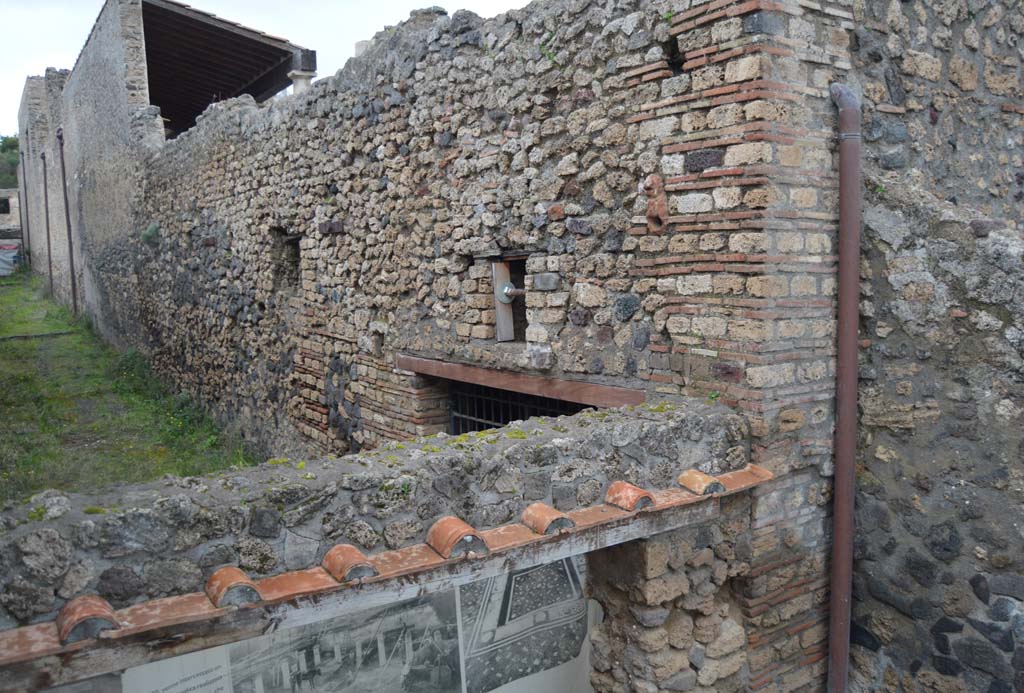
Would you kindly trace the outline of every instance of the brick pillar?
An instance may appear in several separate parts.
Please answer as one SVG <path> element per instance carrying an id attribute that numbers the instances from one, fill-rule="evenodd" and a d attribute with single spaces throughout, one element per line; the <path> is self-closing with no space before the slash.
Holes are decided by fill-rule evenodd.
<path id="1" fill-rule="evenodd" d="M 752 510 L 750 572 L 735 586 L 749 641 L 749 689 L 771 691 L 824 686 L 834 381 L 834 309 L 838 182 L 834 166 L 835 118 L 826 87 L 848 67 L 847 44 L 852 14 L 840 5 L 756 1 L 706 3 L 671 16 L 672 30 L 690 88 L 676 96 L 638 105 L 630 121 L 660 132 L 661 172 L 669 211 L 664 230 L 639 228 L 636 249 L 663 248 L 647 257 L 639 253 L 636 266 L 656 282 L 661 299 L 651 346 L 654 381 L 660 390 L 706 397 L 726 403 L 747 415 L 753 436 L 752 461 L 773 471 L 777 480 L 757 490 Z"/>

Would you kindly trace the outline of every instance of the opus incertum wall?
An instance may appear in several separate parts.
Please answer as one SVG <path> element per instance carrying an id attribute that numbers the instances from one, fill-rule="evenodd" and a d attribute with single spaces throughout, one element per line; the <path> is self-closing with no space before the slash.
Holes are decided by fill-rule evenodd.
<path id="1" fill-rule="evenodd" d="M 22 141 L 33 150 L 27 174 L 34 250 L 43 217 L 39 157 L 63 122 L 71 153 L 73 222 L 88 310 L 111 341 L 145 350 L 162 376 L 276 454 L 356 451 L 443 430 L 448 417 L 448 378 L 462 366 L 488 370 L 494 383 L 529 375 L 561 393 L 603 385 L 655 407 L 707 398 L 741 415 L 750 434 L 749 461 L 775 475 L 751 493 L 749 571 L 735 582 L 726 611 L 746 636 L 743 686 L 764 691 L 819 689 L 824 671 L 831 479 L 836 222 L 835 119 L 826 86 L 844 80 L 863 94 L 867 190 L 862 309 L 860 528 L 855 586 L 855 685 L 864 690 L 1003 690 L 1019 681 L 1020 542 L 1003 510 L 1019 506 L 1019 436 L 1024 408 L 1020 382 L 1019 247 L 1022 144 L 1021 13 L 1012 0 L 937 3 L 749 1 L 540 2 L 490 20 L 424 11 L 379 36 L 363 56 L 302 94 L 261 106 L 243 98 L 212 105 L 192 130 L 164 142 L 140 78 L 138 0 L 110 0 L 74 71 L 30 79 L 22 101 Z M 668 668 L 616 670 L 613 655 L 633 631 L 612 632 L 595 690 L 668 688 L 663 673 L 694 670 L 671 644 L 673 629 L 652 604 L 652 612 L 623 608 L 610 624 L 638 624 Z M 498 341 L 494 266 L 506 265 L 517 290 L 519 333 Z M 551 502 L 583 503 L 601 497 L 606 476 L 551 480 Z M 427 526 L 361 519 L 372 529 L 358 537 L 401 547 Z M 492 504 L 455 485 L 448 492 L 477 517 L 490 517 Z M 270 543 L 276 571 L 282 556 L 308 556 L 308 543 Z M 237 558 L 265 568 L 271 556 L 248 541 Z M 336 520 L 346 533 L 365 529 L 343 511 Z M 6 595 L 30 594 L 23 581 L 8 578 Z M 651 541 L 644 550 L 651 561 L 672 547 Z M 628 594 L 640 577 L 622 576 Z"/>

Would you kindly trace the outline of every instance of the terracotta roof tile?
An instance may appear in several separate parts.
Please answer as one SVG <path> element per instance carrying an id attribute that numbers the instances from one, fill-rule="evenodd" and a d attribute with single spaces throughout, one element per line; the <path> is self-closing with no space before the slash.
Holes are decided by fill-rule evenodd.
<path id="1" fill-rule="evenodd" d="M 526 507 L 521 516 L 522 524 L 538 534 L 546 535 L 555 534 L 565 530 L 571 529 L 575 526 L 572 520 L 562 512 L 544 503 L 536 502 Z"/>
<path id="2" fill-rule="evenodd" d="M 446 560 L 427 544 L 419 544 L 399 550 L 379 553 L 371 557 L 371 563 L 378 572 L 378 580 L 388 579 L 426 570 L 443 564 Z"/>
<path id="3" fill-rule="evenodd" d="M 0 631 L 0 666 L 6 666 L 18 662 L 46 656 L 85 646 L 88 641 L 61 646 L 55 621 Z"/>
<path id="4" fill-rule="evenodd" d="M 236 606 L 260 601 L 262 597 L 254 582 L 239 568 L 231 566 L 227 566 L 219 569 L 212 574 L 205 585 L 205 593 L 216 607 Z"/>
<path id="5" fill-rule="evenodd" d="M 605 497 L 606 503 L 631 512 L 652 506 L 654 502 L 651 492 L 624 481 L 619 480 L 612 483 L 609 487 Z"/>
<path id="6" fill-rule="evenodd" d="M 679 485 L 697 495 L 709 495 L 723 492 L 727 489 L 719 480 L 696 469 L 691 469 L 681 473 L 677 480 Z"/>
<path id="7" fill-rule="evenodd" d="M 322 567 L 317 566 L 313 568 L 288 572 L 262 579 L 256 583 L 265 601 L 274 602 L 292 599 L 316 593 L 339 588 L 340 583 L 336 580 Z"/>
<path id="8" fill-rule="evenodd" d="M 96 637 L 102 631 L 119 628 L 119 624 L 112 607 L 105 599 L 96 595 L 84 595 L 71 600 L 61 608 L 57 616 L 56 623 L 59 639 L 62 644 L 72 643 Z"/>
<path id="9" fill-rule="evenodd" d="M 90 645 L 88 638 L 117 639 L 178 625 L 212 620 L 238 607 L 251 608 L 349 588 L 353 582 L 378 583 L 427 571 L 468 558 L 486 558 L 489 554 L 505 552 L 535 544 L 557 544 L 574 534 L 613 525 L 628 524 L 632 519 L 689 504 L 698 504 L 714 496 L 744 491 L 772 478 L 771 473 L 752 464 L 743 469 L 713 477 L 692 470 L 679 476 L 682 487 L 651 491 L 618 480 L 609 487 L 605 503 L 564 512 L 539 502 L 525 509 L 521 522 L 479 531 L 453 515 L 439 519 L 428 531 L 425 543 L 367 556 L 356 547 L 344 544 L 334 546 L 323 559 L 322 566 L 293 571 L 254 581 L 236 567 L 221 568 L 210 577 L 203 592 L 148 601 L 114 612 L 105 601 L 95 596 L 78 597 L 63 607 L 56 623 L 45 623 L 0 632 L 0 665 L 35 660 L 43 656 L 72 652 Z"/>
<path id="10" fill-rule="evenodd" d="M 483 555 L 489 552 L 487 546 L 477 531 L 471 526 L 459 518 L 452 516 L 446 516 L 436 521 L 429 530 L 426 539 L 426 543 L 446 559 L 462 556 L 471 552 Z"/>
<path id="11" fill-rule="evenodd" d="M 491 552 L 497 552 L 506 551 L 536 542 L 542 538 L 538 534 L 523 524 L 516 523 L 498 527 L 493 529 L 485 530 L 481 533 Z"/>
<path id="12" fill-rule="evenodd" d="M 115 614 L 121 626 L 118 630 L 103 631 L 98 637 L 108 639 L 119 639 L 134 635 L 144 631 L 159 627 L 166 627 L 211 619 L 225 612 L 225 609 L 216 608 L 203 591 L 183 595 L 152 600 L 120 609 Z"/>
<path id="13" fill-rule="evenodd" d="M 619 519 L 629 517 L 631 513 L 620 508 L 609 505 L 602 504 L 583 508 L 571 511 L 569 515 L 573 520 L 578 530 L 584 529 L 609 522 Z"/>
<path id="14" fill-rule="evenodd" d="M 372 565 L 364 553 L 354 546 L 346 544 L 338 544 L 330 549 L 325 556 L 321 565 L 334 579 L 340 582 L 356 581 L 365 578 L 374 577 L 378 575 L 377 569 Z"/>

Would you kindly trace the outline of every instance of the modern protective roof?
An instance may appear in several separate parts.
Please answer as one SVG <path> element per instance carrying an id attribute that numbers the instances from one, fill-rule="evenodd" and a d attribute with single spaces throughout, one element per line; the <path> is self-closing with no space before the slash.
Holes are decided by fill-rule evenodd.
<path id="1" fill-rule="evenodd" d="M 168 128 L 176 135 L 192 126 L 198 116 L 212 103 L 246 94 L 253 96 L 260 103 L 292 84 L 287 74 L 293 70 L 316 71 L 316 53 L 287 41 L 218 17 L 173 0 L 143 0 L 142 7 L 150 103 L 159 106 Z"/>

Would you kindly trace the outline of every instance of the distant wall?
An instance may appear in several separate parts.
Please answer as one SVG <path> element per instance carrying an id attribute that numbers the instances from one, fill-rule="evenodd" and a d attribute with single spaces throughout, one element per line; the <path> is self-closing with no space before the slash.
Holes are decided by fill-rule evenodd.
<path id="1" fill-rule="evenodd" d="M 0 189 L 0 199 L 6 202 L 8 211 L 6 213 L 0 212 L 0 239 L 16 239 L 20 240 L 22 238 L 20 218 L 20 190 L 16 188 L 14 189 Z"/>
<path id="2" fill-rule="evenodd" d="M 43 77 L 33 77 L 27 82 L 18 118 L 27 180 L 34 271 L 48 278 L 52 267 L 54 295 L 65 304 L 71 304 L 71 282 L 66 218 L 70 217 L 79 305 L 93 317 L 106 339 L 123 346 L 133 342 L 135 333 L 132 322 L 108 323 L 116 314 L 105 308 L 107 285 L 124 280 L 121 276 L 98 279 L 94 273 L 105 267 L 101 259 L 111 253 L 124 252 L 125 238 L 136 230 L 133 216 L 141 190 L 141 158 L 145 149 L 163 140 L 157 111 L 149 107 L 140 0 L 112 0 L 103 7 L 72 71 L 48 69 Z M 61 176 L 61 149 L 57 137 L 58 127 L 63 129 L 67 187 L 66 194 Z M 45 152 L 48 187 L 43 195 L 44 168 L 41 156 Z M 67 196 L 68 217 L 63 207 Z"/>

